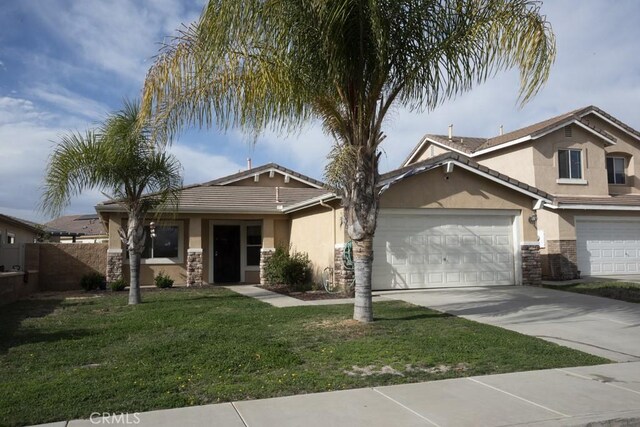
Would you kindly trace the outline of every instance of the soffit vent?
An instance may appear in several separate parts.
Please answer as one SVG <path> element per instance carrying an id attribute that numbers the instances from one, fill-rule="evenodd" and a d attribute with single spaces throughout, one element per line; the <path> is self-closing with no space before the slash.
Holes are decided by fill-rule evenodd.
<path id="1" fill-rule="evenodd" d="M 565 137 L 572 137 L 572 127 L 569 125 L 568 125 L 564 127 L 564 133 Z"/>

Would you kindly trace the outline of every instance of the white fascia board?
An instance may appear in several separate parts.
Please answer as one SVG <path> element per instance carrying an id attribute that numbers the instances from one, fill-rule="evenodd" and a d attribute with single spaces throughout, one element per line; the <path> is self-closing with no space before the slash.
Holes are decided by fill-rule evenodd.
<path id="1" fill-rule="evenodd" d="M 640 206 L 616 205 L 604 205 L 582 204 L 560 204 L 554 205 L 550 203 L 544 206 L 552 209 L 579 210 L 595 210 L 618 211 L 640 211 Z"/>
<path id="2" fill-rule="evenodd" d="M 463 168 L 486 178 L 497 183 L 512 189 L 535 199 L 545 201 L 543 202 L 551 203 L 551 200 L 545 198 L 539 195 L 534 193 L 515 185 L 501 179 L 492 175 L 457 161 L 453 160 L 451 161 L 454 162 L 462 168 Z"/>
<path id="3" fill-rule="evenodd" d="M 413 160 L 416 155 L 422 148 L 425 144 L 426 140 L 426 136 L 424 136 L 417 145 L 416 145 L 407 158 L 407 160 L 400 166 L 403 167 L 410 165 L 413 161 Z"/>
<path id="4" fill-rule="evenodd" d="M 284 177 L 289 176 L 290 178 L 311 186 L 317 189 L 321 189 L 322 187 L 318 185 L 300 178 L 281 171 L 275 168 L 269 168 L 254 175 L 258 175 L 266 173 L 270 174 L 274 173 L 278 173 Z M 245 176 L 237 178 L 226 180 L 217 185 L 225 185 L 229 184 L 249 178 L 251 176 Z"/>
<path id="5" fill-rule="evenodd" d="M 334 200 L 339 198 L 338 196 L 332 193 L 328 193 L 312 199 L 311 199 L 295 204 L 283 209 L 281 213 L 291 213 L 315 205 L 320 204 L 320 202 L 325 202 Z"/>
<path id="6" fill-rule="evenodd" d="M 572 122 L 590 132 L 596 136 L 611 144 L 611 145 L 615 145 L 617 141 L 608 138 L 598 132 L 595 131 L 588 126 L 587 126 L 580 122 L 576 120 L 576 121 Z"/>
<path id="7" fill-rule="evenodd" d="M 472 154 L 456 149 L 432 139 L 427 137 L 425 137 L 425 141 L 427 141 L 450 151 L 452 151 L 465 156 L 465 157 L 469 157 L 473 156 Z"/>
<path id="8" fill-rule="evenodd" d="M 637 140 L 640 140 L 640 137 L 639 137 L 613 121 L 607 118 L 601 114 L 596 111 L 590 111 L 581 115 L 580 117 L 584 117 L 591 114 L 595 115 L 604 121 L 629 135 Z"/>
<path id="9" fill-rule="evenodd" d="M 528 135 L 493 147 L 492 147 L 477 151 L 470 155 L 467 156 L 474 157 L 505 148 L 525 142 L 534 139 L 530 136 L 532 135 Z"/>

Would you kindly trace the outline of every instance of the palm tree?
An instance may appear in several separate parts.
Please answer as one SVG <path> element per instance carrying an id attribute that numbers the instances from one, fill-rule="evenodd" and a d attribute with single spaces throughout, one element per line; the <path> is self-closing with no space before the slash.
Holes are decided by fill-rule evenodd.
<path id="1" fill-rule="evenodd" d="M 345 214 L 346 229 L 354 244 L 356 291 L 354 319 L 367 322 L 373 320 L 371 292 L 372 243 L 378 214 L 379 148 L 384 138 L 382 129 L 389 110 L 395 105 L 421 110 L 429 110 L 502 70 L 517 67 L 520 74 L 520 99 L 523 104 L 538 91 L 546 80 L 555 55 L 555 40 L 549 24 L 540 13 L 539 1 L 525 0 L 210 0 L 197 21 L 181 30 L 174 40 L 163 48 L 147 75 L 143 96 L 143 114 L 156 115 L 159 132 L 171 135 L 190 125 L 224 128 L 238 127 L 255 136 L 268 129 L 284 132 L 298 131 L 310 120 L 319 119 L 335 143 L 326 172 L 327 179 L 341 196 Z"/>
<path id="2" fill-rule="evenodd" d="M 87 131 L 85 135 L 72 133 L 62 136 L 49 159 L 41 205 L 43 210 L 53 216 L 58 216 L 69 203 L 71 197 L 89 189 L 99 189 L 107 193 L 107 197 L 116 200 L 126 210 L 128 217 L 127 230 L 120 230 L 120 237 L 128 251 L 130 263 L 130 283 L 129 304 L 141 303 L 139 276 L 141 255 L 145 245 L 144 219 L 151 210 L 169 209 L 177 205 L 178 190 L 182 187 L 181 166 L 176 158 L 162 149 L 165 144 L 155 144 L 148 125 L 139 121 L 140 112 L 139 103 L 126 101 L 123 110 L 110 114 L 98 129 Z"/>

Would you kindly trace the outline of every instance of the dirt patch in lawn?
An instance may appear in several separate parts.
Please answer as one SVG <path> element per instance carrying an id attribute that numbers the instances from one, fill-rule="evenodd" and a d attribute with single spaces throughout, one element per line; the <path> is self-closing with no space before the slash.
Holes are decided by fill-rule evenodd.
<path id="1" fill-rule="evenodd" d="M 292 297 L 297 299 L 306 301 L 339 299 L 348 298 L 345 294 L 339 293 L 335 294 L 329 293 L 323 290 L 314 290 L 302 292 L 298 291 L 292 291 L 284 285 L 270 285 L 268 286 L 260 286 L 264 289 L 274 292 Z"/>
<path id="2" fill-rule="evenodd" d="M 345 375 L 352 376 L 365 377 L 377 375 L 392 375 L 404 377 L 408 373 L 423 372 L 431 374 L 443 374 L 451 371 L 458 372 L 463 372 L 469 369 L 468 365 L 464 363 L 460 363 L 455 366 L 442 364 L 430 367 L 415 366 L 411 364 L 406 364 L 404 369 L 396 369 L 391 366 L 387 365 L 379 367 L 375 365 L 370 365 L 363 367 L 355 365 L 352 366 L 351 370 L 344 370 Z"/>

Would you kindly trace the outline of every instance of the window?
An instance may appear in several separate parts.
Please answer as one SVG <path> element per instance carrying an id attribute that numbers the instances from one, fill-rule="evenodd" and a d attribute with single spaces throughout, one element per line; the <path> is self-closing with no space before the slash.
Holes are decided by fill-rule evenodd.
<path id="1" fill-rule="evenodd" d="M 11 233 L 7 233 L 7 244 L 9 245 L 13 245 L 16 243 L 15 238 L 15 234 Z"/>
<path id="2" fill-rule="evenodd" d="M 571 150 L 559 150 L 558 153 L 559 179 L 582 179 L 582 171 L 581 150 L 569 149 Z"/>
<path id="3" fill-rule="evenodd" d="M 145 226 L 146 237 L 145 246 L 142 256 L 143 259 L 168 258 L 179 258 L 179 226 L 159 226 L 155 225 L 155 237 L 151 237 L 150 226 Z"/>
<path id="4" fill-rule="evenodd" d="M 260 250 L 262 246 L 261 225 L 248 225 L 246 228 L 246 260 L 247 266 L 259 266 L 260 262 Z"/>
<path id="5" fill-rule="evenodd" d="M 609 184 L 625 184 L 625 159 L 622 157 L 607 157 L 606 160 L 607 178 Z"/>

